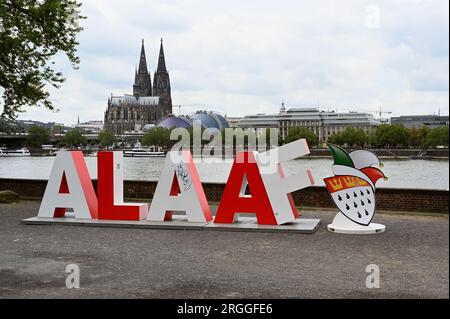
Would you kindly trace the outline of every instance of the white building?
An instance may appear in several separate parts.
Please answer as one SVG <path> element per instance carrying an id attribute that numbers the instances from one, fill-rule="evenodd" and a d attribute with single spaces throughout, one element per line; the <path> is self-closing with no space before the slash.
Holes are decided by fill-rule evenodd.
<path id="1" fill-rule="evenodd" d="M 377 127 L 380 123 L 372 114 L 368 113 L 351 112 L 347 113 L 329 112 L 321 111 L 317 108 L 293 108 L 286 110 L 283 103 L 279 114 L 259 114 L 246 116 L 240 120 L 238 126 L 242 128 L 253 128 L 259 131 L 263 128 L 279 128 L 282 140 L 289 134 L 289 129 L 293 127 L 305 127 L 309 129 L 318 136 L 319 140 L 325 142 L 333 134 L 342 131 L 349 126 L 362 129 L 368 134 L 372 129 Z"/>
<path id="2" fill-rule="evenodd" d="M 233 128 L 237 128 L 240 122 L 243 118 L 244 117 L 233 117 L 225 116 L 225 119 L 228 121 L 229 127 Z"/>
<path id="3" fill-rule="evenodd" d="M 103 121 L 90 121 L 82 123 L 77 123 L 75 126 L 75 128 L 85 132 L 89 132 L 93 134 L 97 134 L 101 132 L 103 128 Z"/>

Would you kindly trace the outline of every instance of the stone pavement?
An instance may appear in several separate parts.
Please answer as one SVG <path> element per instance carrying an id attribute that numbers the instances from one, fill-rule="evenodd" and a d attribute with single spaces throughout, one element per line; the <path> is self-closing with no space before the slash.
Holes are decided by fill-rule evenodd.
<path id="1" fill-rule="evenodd" d="M 322 223 L 315 234 L 263 233 L 137 229 L 64 226 L 35 226 L 18 224 L 21 219 L 37 215 L 39 201 L 22 201 L 16 204 L 0 204 L 0 298 L 88 298 L 92 297 L 107 298 L 323 298 L 449 298 L 449 227 L 448 216 L 430 216 L 387 214 L 378 214 L 374 221 L 387 225 L 387 233 L 365 236 L 331 234 L 326 231 L 326 224 L 331 222 L 335 212 L 309 210 L 302 212 L 306 218 L 322 218 Z M 65 267 L 70 264 L 78 264 L 81 276 L 81 289 L 67 289 Z M 366 289 L 366 267 L 369 263 L 380 266 L 381 277 L 379 289 Z"/>

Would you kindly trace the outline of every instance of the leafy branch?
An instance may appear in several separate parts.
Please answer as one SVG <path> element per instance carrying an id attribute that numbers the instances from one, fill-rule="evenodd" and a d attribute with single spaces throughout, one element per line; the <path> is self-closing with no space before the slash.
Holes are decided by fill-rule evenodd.
<path id="1" fill-rule="evenodd" d="M 3 107 L 0 118 L 14 119 L 18 112 L 22 112 L 24 106 L 41 106 L 53 111 L 55 108 L 46 89 L 46 84 L 58 89 L 65 80 L 63 73 L 55 71 L 54 67 L 55 63 L 52 59 L 59 53 L 64 53 L 70 62 L 73 69 L 78 69 L 80 61 L 76 49 L 78 45 L 77 36 L 83 29 L 79 23 L 85 17 L 80 15 L 80 4 L 75 0 L 0 0 L 0 111 Z"/>

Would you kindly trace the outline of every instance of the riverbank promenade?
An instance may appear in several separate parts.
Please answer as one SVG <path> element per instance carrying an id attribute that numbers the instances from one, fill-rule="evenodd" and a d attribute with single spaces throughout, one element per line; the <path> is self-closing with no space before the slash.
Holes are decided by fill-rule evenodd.
<path id="1" fill-rule="evenodd" d="M 36 216 L 41 201 L 22 200 L 14 204 L 0 204 L 0 298 L 250 298 L 449 298 L 449 225 L 448 214 L 416 214 L 386 211 L 375 215 L 375 221 L 386 225 L 387 231 L 382 234 L 364 236 L 332 234 L 326 231 L 326 225 L 335 217 L 335 209 L 308 209 L 302 211 L 303 218 L 321 218 L 322 222 L 316 234 L 261 233 L 115 228 L 106 228 L 52 225 L 22 225 L 19 220 Z M 80 289 L 66 289 L 66 266 L 76 264 L 80 271 Z M 366 285 L 366 266 L 376 264 L 380 270 L 380 288 L 369 289 Z"/>

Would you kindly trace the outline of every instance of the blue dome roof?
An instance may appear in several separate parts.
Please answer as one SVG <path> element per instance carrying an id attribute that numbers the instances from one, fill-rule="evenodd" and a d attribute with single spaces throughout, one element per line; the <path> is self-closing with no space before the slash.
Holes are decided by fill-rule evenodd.
<path id="1" fill-rule="evenodd" d="M 210 112 L 209 113 L 205 112 L 198 112 L 190 116 L 192 120 L 198 120 L 200 121 L 203 128 L 215 128 L 219 130 L 222 130 L 229 127 L 228 123 L 224 117 L 216 113 Z"/>
<path id="2" fill-rule="evenodd" d="M 191 128 L 194 120 L 200 121 L 201 125 L 204 129 L 209 128 L 215 128 L 219 130 L 222 130 L 229 127 L 227 120 L 221 115 L 216 113 L 210 112 L 198 112 L 188 117 L 182 116 L 169 115 L 161 119 L 156 125 L 156 127 L 161 127 L 169 129 L 176 128 Z"/>
<path id="3" fill-rule="evenodd" d="M 228 122 L 225 117 L 222 116 L 222 115 L 215 113 L 214 112 L 214 116 L 219 120 L 221 124 L 223 129 L 228 128 L 230 127 Z"/>
<path id="4" fill-rule="evenodd" d="M 176 128 L 188 128 L 192 127 L 192 122 L 188 119 L 183 117 L 179 117 L 172 115 L 168 115 L 160 120 L 156 126 L 165 128 L 169 129 Z"/>

